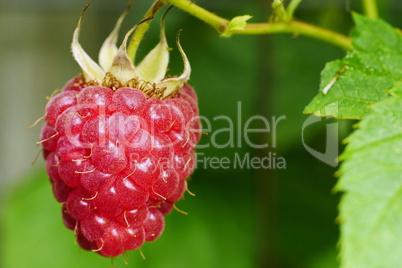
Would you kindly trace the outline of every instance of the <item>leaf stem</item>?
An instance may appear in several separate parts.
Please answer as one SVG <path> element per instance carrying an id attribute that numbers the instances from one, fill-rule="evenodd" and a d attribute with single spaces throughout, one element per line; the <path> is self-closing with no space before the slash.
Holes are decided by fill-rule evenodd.
<path id="1" fill-rule="evenodd" d="M 378 10 L 376 0 L 362 0 L 363 7 L 364 11 L 364 14 L 368 17 L 372 19 L 377 19 L 378 17 Z"/>
<path id="2" fill-rule="evenodd" d="M 253 23 L 247 23 L 244 29 L 235 30 L 231 31 L 232 34 L 247 35 L 273 34 L 280 33 L 290 33 L 303 35 L 311 37 L 334 45 L 346 50 L 352 50 L 352 47 L 350 38 L 346 36 L 336 32 L 296 20 L 292 20 L 288 22 L 275 22 Z M 216 15 L 202 8 L 189 0 L 161 0 L 166 4 L 170 4 L 198 18 L 213 27 L 220 33 L 224 33 L 230 21 Z"/>

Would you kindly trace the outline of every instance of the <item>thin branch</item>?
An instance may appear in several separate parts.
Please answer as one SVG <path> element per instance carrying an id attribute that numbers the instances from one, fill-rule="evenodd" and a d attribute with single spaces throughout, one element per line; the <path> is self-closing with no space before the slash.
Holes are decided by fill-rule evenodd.
<path id="1" fill-rule="evenodd" d="M 256 35 L 259 34 L 272 34 L 285 33 L 298 34 L 306 36 L 320 40 L 340 47 L 345 50 L 352 50 L 351 39 L 348 37 L 339 33 L 323 28 L 316 26 L 303 22 L 295 20 L 291 20 L 290 22 L 286 23 L 251 23 L 247 24 L 244 30 L 234 30 L 232 34 Z"/>
<path id="2" fill-rule="evenodd" d="M 229 21 L 214 14 L 208 11 L 197 5 L 189 0 L 162 0 L 165 4 L 170 4 L 184 11 L 185 11 L 194 16 L 205 22 L 211 26 L 216 29 L 221 33 L 224 32 L 224 31 L 229 23 Z"/>
<path id="3" fill-rule="evenodd" d="M 304 35 L 338 46 L 346 50 L 352 50 L 352 47 L 350 38 L 346 36 L 336 32 L 296 20 L 292 20 L 288 22 L 283 22 L 247 23 L 244 29 L 238 30 L 232 30 L 232 34 L 250 35 L 282 33 L 290 33 Z M 219 33 L 223 33 L 228 26 L 230 21 L 216 15 L 208 11 L 188 0 L 162 0 L 164 3 L 173 5 L 182 10 L 198 18 L 216 29 Z"/>

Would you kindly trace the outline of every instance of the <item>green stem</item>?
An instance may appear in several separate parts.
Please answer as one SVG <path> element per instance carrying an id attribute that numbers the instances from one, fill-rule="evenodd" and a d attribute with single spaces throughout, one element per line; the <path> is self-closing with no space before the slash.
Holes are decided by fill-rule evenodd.
<path id="1" fill-rule="evenodd" d="M 341 48 L 347 50 L 353 50 L 350 37 L 348 37 L 339 33 L 296 20 L 292 20 L 287 23 L 253 23 L 247 24 L 244 30 L 234 30 L 232 34 L 242 34 L 253 35 L 266 34 L 287 33 L 298 34 L 306 36 L 320 40 L 337 46 Z"/>
<path id="2" fill-rule="evenodd" d="M 247 23 L 244 29 L 231 31 L 232 34 L 253 35 L 265 34 L 284 33 L 290 33 L 304 35 L 332 44 L 347 50 L 352 50 L 352 47 L 350 38 L 344 35 L 317 26 L 294 20 L 286 23 L 282 22 L 274 23 L 276 22 L 256 23 Z M 219 33 L 223 33 L 229 24 L 230 21 L 216 15 L 198 6 L 194 3 L 188 0 L 162 0 L 164 3 L 173 5 L 182 10 L 198 18 L 216 29 Z"/>
<path id="3" fill-rule="evenodd" d="M 185 11 L 194 16 L 205 22 L 220 32 L 224 32 L 229 22 L 229 21 L 214 14 L 198 6 L 194 3 L 188 0 L 162 0 L 164 3 L 172 5 L 180 9 Z"/>
<path id="4" fill-rule="evenodd" d="M 140 24 L 132 36 L 127 51 L 129 58 L 131 58 L 133 63 L 135 63 L 135 59 L 136 53 L 141 41 L 142 41 L 144 35 L 149 28 L 150 24 L 152 21 L 151 19 Z M 166 4 L 161 1 L 162 0 L 158 0 L 154 2 L 154 3 L 151 7 L 147 12 L 143 19 L 150 18 L 154 17 L 159 10 Z"/>
<path id="5" fill-rule="evenodd" d="M 376 0 L 362 0 L 362 1 L 364 12 L 368 18 L 377 19 L 378 17 L 378 12 Z"/>

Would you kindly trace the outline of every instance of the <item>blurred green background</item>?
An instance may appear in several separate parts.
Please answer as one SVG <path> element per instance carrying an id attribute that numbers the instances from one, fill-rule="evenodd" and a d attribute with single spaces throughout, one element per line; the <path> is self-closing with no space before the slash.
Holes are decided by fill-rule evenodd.
<path id="1" fill-rule="evenodd" d="M 302 114 L 303 109 L 318 91 L 319 74 L 327 61 L 343 57 L 344 53 L 341 49 L 308 38 L 288 35 L 220 37 L 212 28 L 178 9 L 173 9 L 167 18 L 167 36 L 172 48 L 170 74 L 180 74 L 183 64 L 174 43 L 177 31 L 182 28 L 181 43 L 189 58 L 193 70 L 190 82 L 198 93 L 201 114 L 212 122 L 212 133 L 203 137 L 202 144 L 207 144 L 214 136 L 222 145 L 229 138 L 227 134 L 211 135 L 215 131 L 229 127 L 226 120 L 213 120 L 218 116 L 228 116 L 236 122 L 239 102 L 241 102 L 243 122 L 257 114 L 267 118 L 285 116 L 278 124 L 276 132 L 276 146 L 265 149 L 253 149 L 244 142 L 242 146 L 219 148 L 211 147 L 197 150 L 205 157 L 227 157 L 233 160 L 235 154 L 262 157 L 274 152 L 286 160 L 286 169 L 217 169 L 199 166 L 190 180 L 189 187 L 197 196 L 186 195 L 176 206 L 188 212 L 188 216 L 173 211 L 166 219 L 166 228 L 163 235 L 157 241 L 145 244 L 142 249 L 147 259 L 144 261 L 136 250 L 124 258 L 113 259 L 114 267 L 234 267 L 327 268 L 338 267 L 336 247 L 339 233 L 336 220 L 339 195 L 331 192 L 336 180 L 333 174 L 336 169 L 311 156 L 304 148 L 301 137 L 303 122 L 309 117 Z M 101 44 L 111 30 L 116 20 L 125 7 L 127 1 L 55 1 L 48 0 L 4 1 L 0 1 L 0 87 L 0 123 L 1 127 L 0 174 L 0 267 L 10 268 L 63 267 L 111 267 L 111 260 L 79 249 L 74 243 L 73 233 L 63 226 L 60 213 L 60 206 L 54 199 L 44 169 L 44 162 L 41 158 L 34 167 L 30 165 L 39 149 L 36 145 L 41 126 L 29 130 L 25 129 L 44 113 L 45 97 L 80 72 L 70 53 L 71 38 L 82 8 L 89 2 L 91 6 L 85 17 L 80 40 L 86 51 L 95 59 Z M 304 0 L 295 15 L 299 19 L 347 34 L 352 26 L 350 14 L 352 10 L 361 12 L 360 1 L 329 0 L 325 1 Z M 247 14 L 253 15 L 251 22 L 265 21 L 270 13 L 270 1 L 221 0 L 217 1 L 199 0 L 198 4 L 226 18 Z M 326 125 L 335 121 L 328 119 L 305 129 L 305 142 L 322 153 L 325 149 Z M 380 1 L 380 14 L 396 26 L 401 26 L 401 3 L 397 1 Z M 152 1 L 137 0 L 121 32 L 125 32 L 140 19 Z M 157 43 L 160 13 L 139 49 L 142 56 Z M 255 143 L 271 142 L 272 136 L 265 133 L 254 133 L 250 139 Z M 339 122 L 339 142 L 351 131 L 351 123 Z"/>

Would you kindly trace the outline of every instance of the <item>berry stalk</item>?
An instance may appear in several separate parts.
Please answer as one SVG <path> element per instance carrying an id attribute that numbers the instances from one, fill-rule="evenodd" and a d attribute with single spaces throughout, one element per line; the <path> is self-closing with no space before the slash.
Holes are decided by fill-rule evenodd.
<path id="1" fill-rule="evenodd" d="M 149 28 L 150 24 L 153 20 L 148 20 L 137 27 L 137 29 L 134 33 L 131 38 L 130 44 L 128 45 L 127 54 L 134 64 L 137 50 L 142 40 L 144 35 Z M 165 4 L 160 0 L 156 0 L 147 12 L 144 17 L 144 19 L 149 18 L 153 18 L 157 13 Z"/>

